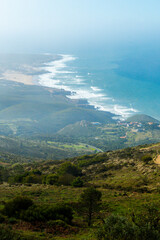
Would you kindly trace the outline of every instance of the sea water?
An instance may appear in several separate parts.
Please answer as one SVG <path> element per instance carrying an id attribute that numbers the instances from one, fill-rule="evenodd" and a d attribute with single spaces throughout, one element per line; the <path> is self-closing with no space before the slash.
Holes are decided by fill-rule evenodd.
<path id="1" fill-rule="evenodd" d="M 60 58 L 54 61 L 48 62 L 44 64 L 43 69 L 46 70 L 46 73 L 39 75 L 39 83 L 44 86 L 66 90 L 71 92 L 71 94 L 67 96 L 72 99 L 87 99 L 89 104 L 100 110 L 112 112 L 124 119 L 136 113 L 144 113 L 160 119 L 160 57 L 152 52 L 134 51 L 128 54 L 119 54 L 113 55 L 106 51 L 102 54 L 93 54 L 89 53 L 81 54 L 59 54 Z"/>

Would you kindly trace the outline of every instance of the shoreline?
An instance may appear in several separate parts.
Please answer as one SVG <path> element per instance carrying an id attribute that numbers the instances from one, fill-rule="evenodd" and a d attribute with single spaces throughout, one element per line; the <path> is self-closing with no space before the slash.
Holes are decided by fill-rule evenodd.
<path id="1" fill-rule="evenodd" d="M 114 99 L 107 96 L 103 89 L 98 88 L 94 83 L 90 86 L 87 81 L 88 80 L 84 76 L 79 74 L 77 70 L 68 64 L 68 62 L 73 61 L 77 58 L 71 55 L 65 55 L 59 54 L 56 58 L 45 61 L 39 65 L 35 66 L 27 65 L 21 67 L 19 71 L 15 71 L 11 70 L 5 71 L 2 75 L 1 80 L 5 80 L 12 81 L 32 86 L 32 85 L 41 86 L 47 88 L 51 92 L 55 91 L 62 92 L 69 99 L 76 102 L 86 102 L 85 105 L 98 111 L 109 112 L 120 119 L 125 119 L 130 116 L 137 112 L 135 109 L 118 104 Z"/>
<path id="2" fill-rule="evenodd" d="M 21 83 L 27 85 L 37 85 L 35 84 L 34 83 L 33 76 L 29 75 L 27 75 L 23 73 L 16 71 L 7 71 L 3 73 L 1 78 L 0 79 L 1 80 L 11 81 Z"/>

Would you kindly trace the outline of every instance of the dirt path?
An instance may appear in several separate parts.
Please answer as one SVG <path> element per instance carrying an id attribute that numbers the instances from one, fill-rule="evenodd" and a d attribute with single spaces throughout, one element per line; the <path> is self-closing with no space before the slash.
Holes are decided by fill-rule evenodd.
<path id="1" fill-rule="evenodd" d="M 159 154 L 155 160 L 155 163 L 159 165 L 160 165 L 160 156 Z"/>

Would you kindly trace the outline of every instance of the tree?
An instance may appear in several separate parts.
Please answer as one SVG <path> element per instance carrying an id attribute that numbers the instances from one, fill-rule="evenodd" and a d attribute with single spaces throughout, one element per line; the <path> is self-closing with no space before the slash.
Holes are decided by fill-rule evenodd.
<path id="1" fill-rule="evenodd" d="M 101 202 L 101 196 L 102 196 L 101 192 L 97 190 L 93 187 L 88 187 L 90 188 L 85 189 L 81 195 L 80 197 L 81 199 L 80 201 L 81 205 L 81 209 L 84 214 L 87 218 L 88 226 L 90 226 L 93 218 L 94 214 L 99 211 Z"/>

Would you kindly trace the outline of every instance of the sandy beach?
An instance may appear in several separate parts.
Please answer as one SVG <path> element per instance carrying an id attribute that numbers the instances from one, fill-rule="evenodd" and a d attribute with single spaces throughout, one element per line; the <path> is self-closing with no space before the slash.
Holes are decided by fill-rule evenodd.
<path id="1" fill-rule="evenodd" d="M 15 71 L 8 71 L 4 72 L 1 78 L 0 79 L 0 80 L 4 80 L 5 78 L 5 80 L 17 82 L 22 83 L 26 85 L 35 85 L 33 79 L 34 78 L 30 75 L 26 75 L 22 73 Z"/>

